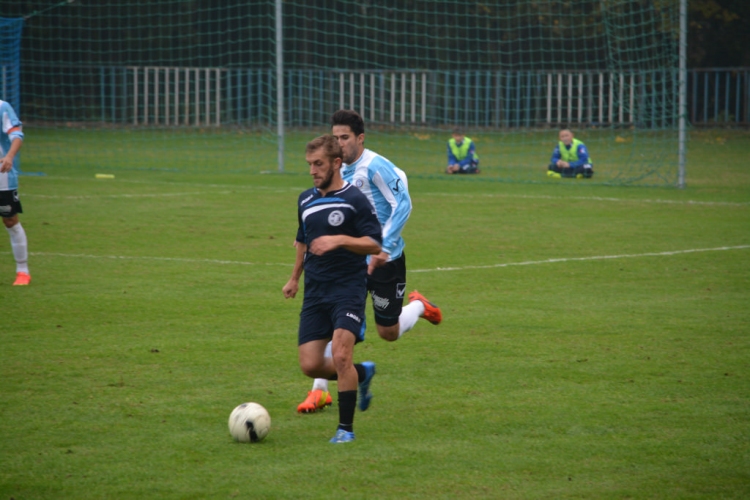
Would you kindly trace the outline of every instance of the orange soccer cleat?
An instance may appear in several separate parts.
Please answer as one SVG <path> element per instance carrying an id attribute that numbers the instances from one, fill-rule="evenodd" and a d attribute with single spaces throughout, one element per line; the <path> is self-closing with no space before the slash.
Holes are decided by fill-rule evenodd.
<path id="1" fill-rule="evenodd" d="M 426 299 L 426 298 L 416 290 L 411 292 L 408 297 L 410 302 L 417 300 L 422 302 L 425 310 L 421 317 L 436 325 L 442 321 L 442 314 L 439 307 Z"/>
<path id="2" fill-rule="evenodd" d="M 332 404 L 332 398 L 329 392 L 317 389 L 308 392 L 308 396 L 303 402 L 298 405 L 297 410 L 298 413 L 312 413 L 322 409 Z"/>
<path id="3" fill-rule="evenodd" d="M 27 273 L 22 272 L 18 272 L 16 276 L 16 279 L 12 286 L 24 286 L 29 285 L 31 280 L 31 276 Z"/>

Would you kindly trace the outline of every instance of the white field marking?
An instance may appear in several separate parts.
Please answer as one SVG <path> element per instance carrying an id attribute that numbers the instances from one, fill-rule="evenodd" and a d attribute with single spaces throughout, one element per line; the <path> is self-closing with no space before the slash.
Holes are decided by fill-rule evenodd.
<path id="1" fill-rule="evenodd" d="M 472 195 L 472 197 L 480 196 L 485 197 L 537 199 L 560 200 L 604 201 L 613 202 L 638 203 L 672 204 L 679 205 L 727 206 L 750 206 L 750 202 L 734 202 L 712 201 L 680 200 L 651 199 L 623 198 L 588 196 L 563 196 L 541 195 L 507 194 L 505 193 L 481 193 Z M 434 192 L 432 193 L 426 193 L 422 196 L 428 196 L 432 195 L 437 196 L 466 197 L 466 195 L 457 193 Z"/>
<path id="2" fill-rule="evenodd" d="M 485 193 L 472 195 L 485 197 L 565 200 L 599 201 L 641 203 L 716 206 L 750 206 L 750 202 L 699 201 L 695 200 L 642 199 L 632 198 L 623 198 L 588 196 L 563 196 L 541 195 L 531 195 L 504 193 Z M 310 186 L 281 188 L 250 184 L 245 185 L 211 184 L 200 183 L 200 186 L 204 188 L 242 189 L 275 192 L 285 192 L 290 191 L 301 192 Z M 126 179 L 117 179 L 116 183 L 143 184 L 151 185 L 156 184 L 178 186 L 195 186 L 195 183 L 184 182 Z M 56 180 L 74 180 L 78 182 L 84 180 L 101 183 L 101 181 L 93 178 L 80 178 L 61 176 L 48 176 L 43 179 Z M 447 192 L 432 192 L 423 194 L 419 196 L 435 196 L 466 197 L 462 194 Z M 24 193 L 24 197 L 31 195 Z"/>
<path id="3" fill-rule="evenodd" d="M 600 260 L 615 259 L 634 258 L 658 256 L 668 256 L 700 252 L 721 251 L 748 249 L 750 245 L 741 245 L 739 246 L 729 246 L 712 248 L 694 249 L 660 252 L 652 252 L 637 254 L 628 254 L 599 256 L 581 257 L 557 258 L 542 260 L 500 264 L 454 267 L 440 267 L 432 269 L 423 269 L 409 270 L 413 273 L 440 272 L 447 271 L 456 271 L 480 269 L 489 269 L 509 267 L 567 262 Z"/>
<path id="4" fill-rule="evenodd" d="M 103 255 L 79 254 L 71 254 L 47 252 L 28 252 L 33 256 L 47 256 L 73 258 L 100 259 L 125 260 L 136 260 L 159 261 L 189 263 L 201 263 L 225 265 L 257 266 L 277 266 L 292 267 L 293 263 L 258 263 L 242 261 L 237 261 L 210 259 L 175 258 L 165 257 L 133 256 Z M 11 252 L 1 252 L 9 254 Z"/>
<path id="5" fill-rule="evenodd" d="M 30 194 L 24 194 L 24 197 L 28 197 L 50 199 L 89 199 L 112 198 L 144 198 L 189 196 L 202 195 L 207 194 L 204 192 L 183 192 L 181 193 L 157 193 L 149 194 L 145 193 L 133 194 L 114 194 L 92 195 L 52 195 Z M 231 192 L 225 191 L 226 192 L 212 193 L 210 194 L 228 194 Z"/>
<path id="6" fill-rule="evenodd" d="M 480 269 L 491 269 L 508 267 L 581 261 L 606 260 L 660 256 L 666 256 L 702 252 L 749 249 L 750 245 L 740 245 L 709 248 L 659 252 L 652 252 L 637 254 L 628 254 L 584 257 L 556 258 L 543 260 L 472 266 L 450 267 L 441 267 L 430 269 L 423 269 L 409 270 L 410 273 L 419 273 L 453 271 Z M 260 266 L 272 266 L 293 267 L 292 263 L 255 263 L 251 262 L 209 259 L 199 259 L 163 257 L 102 255 L 80 254 L 72 254 L 45 252 L 28 252 L 33 256 L 48 256 L 72 258 L 79 258 L 125 260 L 145 260 L 171 262 L 217 264 L 221 265 Z M 7 251 L 0 254 L 11 254 Z"/>
<path id="7" fill-rule="evenodd" d="M 234 190 L 241 189 L 257 191 L 267 191 L 272 193 L 292 191 L 301 192 L 310 187 L 309 185 L 298 187 L 294 187 L 282 188 L 265 186 L 254 184 L 213 184 L 185 182 L 150 180 L 122 179 L 106 183 L 108 184 L 136 184 L 157 185 L 180 186 L 199 186 L 202 188 L 211 188 L 230 189 Z M 72 180 L 77 182 L 86 181 L 102 183 L 102 181 L 92 178 L 83 178 L 60 176 L 47 176 L 43 179 L 54 180 Z"/>

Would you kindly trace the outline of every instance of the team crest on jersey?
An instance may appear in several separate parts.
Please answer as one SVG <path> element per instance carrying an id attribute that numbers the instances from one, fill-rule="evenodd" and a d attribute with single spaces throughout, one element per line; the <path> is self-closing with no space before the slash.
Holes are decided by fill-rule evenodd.
<path id="1" fill-rule="evenodd" d="M 334 210 L 329 214 L 328 219 L 328 223 L 332 226 L 337 226 L 341 225 L 344 221 L 344 214 L 338 210 Z"/>
<path id="2" fill-rule="evenodd" d="M 356 179 L 354 182 L 355 186 L 361 189 L 364 185 L 364 183 L 362 179 Z"/>

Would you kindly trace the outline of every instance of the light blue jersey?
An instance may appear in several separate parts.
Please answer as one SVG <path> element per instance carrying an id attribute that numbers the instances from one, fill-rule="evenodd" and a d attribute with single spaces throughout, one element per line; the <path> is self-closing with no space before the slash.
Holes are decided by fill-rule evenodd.
<path id="1" fill-rule="evenodd" d="M 4 101 L 0 100 L 0 119 L 1 123 L 0 138 L 0 158 L 4 157 L 10 149 L 12 141 L 16 139 L 23 140 L 22 124 L 10 104 Z M 13 161 L 13 166 L 11 170 L 5 173 L 0 173 L 0 191 L 18 190 L 19 155 L 16 155 Z"/>
<path id="2" fill-rule="evenodd" d="M 403 229 L 411 213 L 412 205 L 408 190 L 408 183 L 405 173 L 386 158 L 366 148 L 359 159 L 351 164 L 344 164 L 341 171 L 344 180 L 353 184 L 364 193 L 376 210 L 378 219 L 382 227 L 382 250 L 390 255 L 389 260 L 397 259 L 402 255 L 405 243 L 401 235 Z"/>

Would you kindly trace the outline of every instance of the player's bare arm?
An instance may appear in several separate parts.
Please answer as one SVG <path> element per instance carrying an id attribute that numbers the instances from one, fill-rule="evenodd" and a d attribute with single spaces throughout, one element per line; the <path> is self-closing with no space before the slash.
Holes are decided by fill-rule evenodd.
<path id="1" fill-rule="evenodd" d="M 304 257 L 307 247 L 304 243 L 295 242 L 296 254 L 295 262 L 291 277 L 282 289 L 285 298 L 294 298 L 299 290 L 299 281 L 303 271 Z"/>
<path id="2" fill-rule="evenodd" d="M 368 274 L 372 274 L 375 269 L 382 266 L 387 263 L 390 256 L 387 252 L 382 251 L 376 255 L 372 255 L 370 262 L 368 266 Z"/>
<path id="3" fill-rule="evenodd" d="M 23 142 L 21 139 L 16 138 L 11 142 L 11 146 L 7 154 L 2 158 L 0 158 L 0 173 L 4 173 L 10 171 L 13 165 L 13 161 L 16 154 L 20 149 Z"/>
<path id="4" fill-rule="evenodd" d="M 375 254 L 381 252 L 381 246 L 377 241 L 367 236 L 357 238 L 344 235 L 328 235 L 318 237 L 311 242 L 309 248 L 311 253 L 315 255 L 322 255 L 335 249 L 342 248 L 360 255 Z"/>

